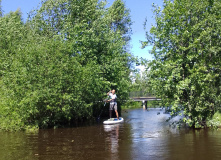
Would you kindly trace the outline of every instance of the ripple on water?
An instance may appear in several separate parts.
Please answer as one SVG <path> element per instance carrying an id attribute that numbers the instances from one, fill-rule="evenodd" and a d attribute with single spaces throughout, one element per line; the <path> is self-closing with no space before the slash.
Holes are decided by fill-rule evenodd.
<path id="1" fill-rule="evenodd" d="M 48 160 L 69 160 L 73 159 L 82 160 L 88 159 L 93 160 L 113 159 L 114 160 L 150 160 L 157 160 L 166 159 L 170 160 L 177 159 L 181 160 L 192 159 L 196 160 L 213 159 L 221 159 L 221 130 L 199 130 L 183 129 L 179 130 L 176 128 L 169 127 L 169 122 L 164 121 L 170 116 L 167 114 L 161 114 L 164 110 L 154 109 L 148 111 L 140 109 L 135 110 L 131 110 L 122 115 L 125 119 L 124 123 L 116 125 L 104 125 L 101 123 L 94 124 L 90 126 L 80 126 L 75 128 L 71 128 L 40 130 L 38 133 L 30 134 L 23 132 L 10 133 L 0 132 L 0 160 L 24 160 L 22 159 L 35 160 L 41 159 Z M 160 114 L 156 115 L 158 111 Z"/>

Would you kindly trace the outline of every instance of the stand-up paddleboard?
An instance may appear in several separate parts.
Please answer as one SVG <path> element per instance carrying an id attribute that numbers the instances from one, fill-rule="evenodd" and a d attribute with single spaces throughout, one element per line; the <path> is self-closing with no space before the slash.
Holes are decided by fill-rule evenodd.
<path id="1" fill-rule="evenodd" d="M 103 124 L 115 124 L 123 122 L 125 120 L 121 117 L 119 117 L 119 121 L 117 118 L 111 118 L 103 122 Z"/>

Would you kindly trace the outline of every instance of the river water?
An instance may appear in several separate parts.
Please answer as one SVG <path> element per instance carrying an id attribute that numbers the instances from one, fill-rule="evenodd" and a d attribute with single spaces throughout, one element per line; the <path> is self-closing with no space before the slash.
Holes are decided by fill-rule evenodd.
<path id="1" fill-rule="evenodd" d="M 124 123 L 116 125 L 103 125 L 102 121 L 94 124 L 72 128 L 52 129 L 40 130 L 36 133 L 14 132 L 16 133 L 0 132 L 0 160 L 88 160 L 168 160 L 217 160 L 221 159 L 221 130 L 196 130 L 185 128 L 178 129 L 170 126 L 170 122 L 166 122 L 169 116 L 168 114 L 163 114 L 163 110 L 157 108 L 147 110 L 139 109 L 122 111 L 122 115 L 125 119 Z"/>

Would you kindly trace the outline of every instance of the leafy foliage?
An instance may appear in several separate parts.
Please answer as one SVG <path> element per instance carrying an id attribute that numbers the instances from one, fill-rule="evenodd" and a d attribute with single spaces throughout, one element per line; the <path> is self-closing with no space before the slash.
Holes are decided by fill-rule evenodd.
<path id="1" fill-rule="evenodd" d="M 0 1 L 0 16 L 1 18 L 3 13 L 2 12 L 1 0 Z"/>
<path id="2" fill-rule="evenodd" d="M 112 21 L 109 14 L 109 8 L 105 9 L 105 3 L 97 0 L 44 0 L 40 8 L 30 13 L 29 18 L 25 23 L 22 20 L 20 11 L 12 12 L 0 18 L 0 82 L 1 86 L 0 91 L 0 128 L 8 130 L 35 127 L 43 128 L 73 123 L 91 118 L 96 111 L 104 105 L 96 103 L 103 99 L 107 91 L 112 87 L 116 88 L 119 99 L 125 99 L 128 95 L 128 89 L 130 82 L 129 75 L 132 56 L 123 48 L 129 42 L 125 40 L 124 35 L 130 36 L 127 31 L 122 32 L 121 29 L 115 30 L 109 25 Z M 130 26 L 130 22 L 120 22 L 125 26 Z M 126 15 L 119 15 L 121 19 L 130 19 L 125 17 Z"/>
<path id="3" fill-rule="evenodd" d="M 180 112 L 185 115 L 184 122 L 197 128 L 206 126 L 206 119 L 211 116 L 220 108 L 221 102 L 220 85 L 221 87 L 221 56 L 220 39 L 221 31 L 219 26 L 221 25 L 220 16 L 221 2 L 218 0 L 205 1 L 181 0 L 168 1 L 164 0 L 164 8 L 161 12 L 160 8 L 155 7 L 155 15 L 156 25 L 151 28 L 150 33 L 147 33 L 147 41 L 143 42 L 143 46 L 153 44 L 152 54 L 153 54 L 155 58 L 149 65 L 151 69 L 149 76 L 149 82 L 151 90 L 160 96 L 166 106 L 172 105 L 173 113 L 175 116 Z"/>

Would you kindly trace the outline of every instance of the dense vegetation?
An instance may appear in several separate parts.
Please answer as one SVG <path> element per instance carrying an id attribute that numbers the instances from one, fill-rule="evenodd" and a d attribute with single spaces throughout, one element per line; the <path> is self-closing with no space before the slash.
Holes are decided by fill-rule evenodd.
<path id="1" fill-rule="evenodd" d="M 171 105 L 173 110 L 172 114 L 176 115 L 180 113 L 184 115 L 183 121 L 191 126 L 198 128 L 213 125 L 206 122 L 220 109 L 221 103 L 221 36 L 220 38 L 221 32 L 221 0 L 210 0 L 206 1 L 198 0 L 178 0 L 170 1 L 164 0 L 164 7 L 162 11 L 157 6 L 155 9 L 155 15 L 156 25 L 152 27 L 149 33 L 147 31 L 147 41 L 143 42 L 143 46 L 153 45 L 152 53 L 155 58 L 149 65 L 151 69 L 148 78 L 148 83 L 150 87 L 150 90 L 162 98 L 165 106 Z"/>
<path id="2" fill-rule="evenodd" d="M 109 89 L 114 87 L 117 91 L 118 99 L 125 99 L 128 95 L 130 67 L 133 59 L 126 49 L 130 38 L 130 29 L 131 23 L 129 11 L 121 0 L 116 0 L 108 9 L 103 2 L 96 0 L 44 0 L 39 8 L 35 11 L 30 12 L 28 20 L 23 21 L 19 10 L 5 15 L 0 11 L 0 98 L 0 128 L 6 130 L 27 128 L 31 127 L 42 128 L 71 123 L 88 119 L 104 104 L 96 103 L 102 100 Z"/>

